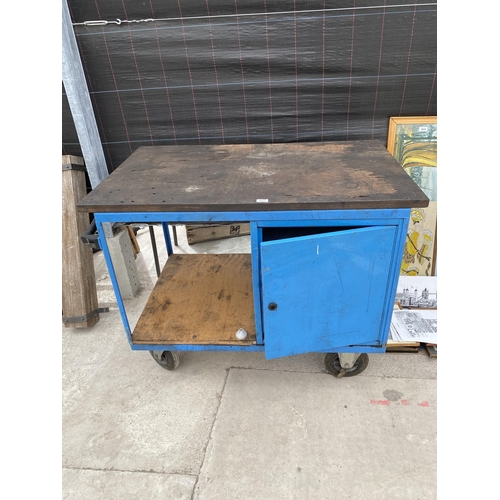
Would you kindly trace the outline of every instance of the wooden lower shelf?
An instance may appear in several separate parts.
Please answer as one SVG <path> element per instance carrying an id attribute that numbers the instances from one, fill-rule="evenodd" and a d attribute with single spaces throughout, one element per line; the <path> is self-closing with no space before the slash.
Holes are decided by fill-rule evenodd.
<path id="1" fill-rule="evenodd" d="M 252 283 L 251 254 L 174 254 L 169 256 L 132 335 L 133 344 L 205 344 L 250 345 L 256 341 Z M 240 328 L 244 329 L 248 334 L 245 340 L 238 340 L 235 335 Z"/>

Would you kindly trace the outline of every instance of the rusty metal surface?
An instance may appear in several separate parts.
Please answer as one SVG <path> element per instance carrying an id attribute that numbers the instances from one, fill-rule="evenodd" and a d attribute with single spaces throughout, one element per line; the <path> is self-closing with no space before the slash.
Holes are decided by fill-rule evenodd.
<path id="1" fill-rule="evenodd" d="M 353 141 L 348 142 L 199 146 L 161 146 L 141 147 L 79 203 L 79 210 L 91 212 L 170 211 L 313 210 L 426 207 L 429 200 L 379 141 Z"/>

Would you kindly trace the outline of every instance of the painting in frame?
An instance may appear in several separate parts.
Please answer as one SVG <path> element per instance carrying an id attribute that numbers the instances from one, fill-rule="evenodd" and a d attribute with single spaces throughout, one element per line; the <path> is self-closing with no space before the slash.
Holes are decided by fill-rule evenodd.
<path id="1" fill-rule="evenodd" d="M 437 116 L 417 116 L 415 117 L 391 117 L 389 123 L 387 148 L 403 168 L 429 198 L 429 206 L 425 208 L 412 209 L 411 212 L 400 275 L 411 276 L 434 276 L 436 268 L 437 232 Z"/>

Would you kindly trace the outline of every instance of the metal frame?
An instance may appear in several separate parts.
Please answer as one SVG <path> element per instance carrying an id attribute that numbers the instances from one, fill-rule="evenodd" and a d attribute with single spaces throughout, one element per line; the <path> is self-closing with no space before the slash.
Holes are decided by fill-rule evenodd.
<path id="1" fill-rule="evenodd" d="M 184 211 L 172 212 L 147 212 L 143 211 L 131 212 L 96 212 L 94 216 L 102 222 L 141 223 L 162 222 L 166 224 L 175 224 L 213 222 L 258 222 L 263 227 L 266 222 L 283 222 L 290 221 L 290 225 L 297 222 L 304 221 L 306 225 L 319 225 L 320 221 L 326 221 L 325 225 L 333 222 L 337 223 L 353 221 L 362 221 L 368 225 L 396 225 L 403 219 L 409 217 L 410 208 L 406 209 L 366 209 L 306 211 L 251 211 L 229 212 L 188 212 Z"/>
<path id="2" fill-rule="evenodd" d="M 397 226 L 397 234 L 393 251 L 395 263 L 399 263 L 402 256 L 410 213 L 409 209 L 336 210 L 312 211 L 213 212 L 126 212 L 94 213 L 100 245 L 103 251 L 128 341 L 132 350 L 158 350 L 199 351 L 203 350 L 224 351 L 265 351 L 262 311 L 262 296 L 260 268 L 260 246 L 262 242 L 262 229 L 268 227 L 317 227 L 334 226 L 338 227 L 362 224 L 364 226 L 390 225 Z M 110 223 L 161 223 L 164 233 L 167 255 L 172 255 L 173 251 L 168 225 L 178 223 L 229 222 L 235 221 L 250 222 L 253 294 L 256 330 L 256 344 L 244 346 L 230 345 L 180 344 L 171 345 L 163 344 L 132 344 L 132 333 L 104 233 L 104 225 Z M 390 326 L 391 312 L 387 306 L 382 321 L 382 327 L 387 333 L 382 346 L 361 345 L 335 349 L 340 353 L 378 353 L 385 352 L 385 344 Z M 389 281 L 390 287 L 385 297 L 395 297 L 400 265 L 392 265 Z"/>

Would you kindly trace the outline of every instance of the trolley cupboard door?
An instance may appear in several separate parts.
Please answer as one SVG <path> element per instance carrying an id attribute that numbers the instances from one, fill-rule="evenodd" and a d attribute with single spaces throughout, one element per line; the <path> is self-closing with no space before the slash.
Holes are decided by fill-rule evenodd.
<path id="1" fill-rule="evenodd" d="M 268 359 L 310 352 L 335 352 L 336 348 L 354 345 L 365 345 L 380 346 L 388 333 L 381 328 L 388 301 L 394 299 L 387 296 L 390 289 L 391 266 L 398 265 L 393 262 L 396 239 L 396 226 L 376 226 L 350 229 L 336 228 L 326 233 L 280 239 L 263 240 L 261 247 L 262 302 L 265 351 Z"/>

